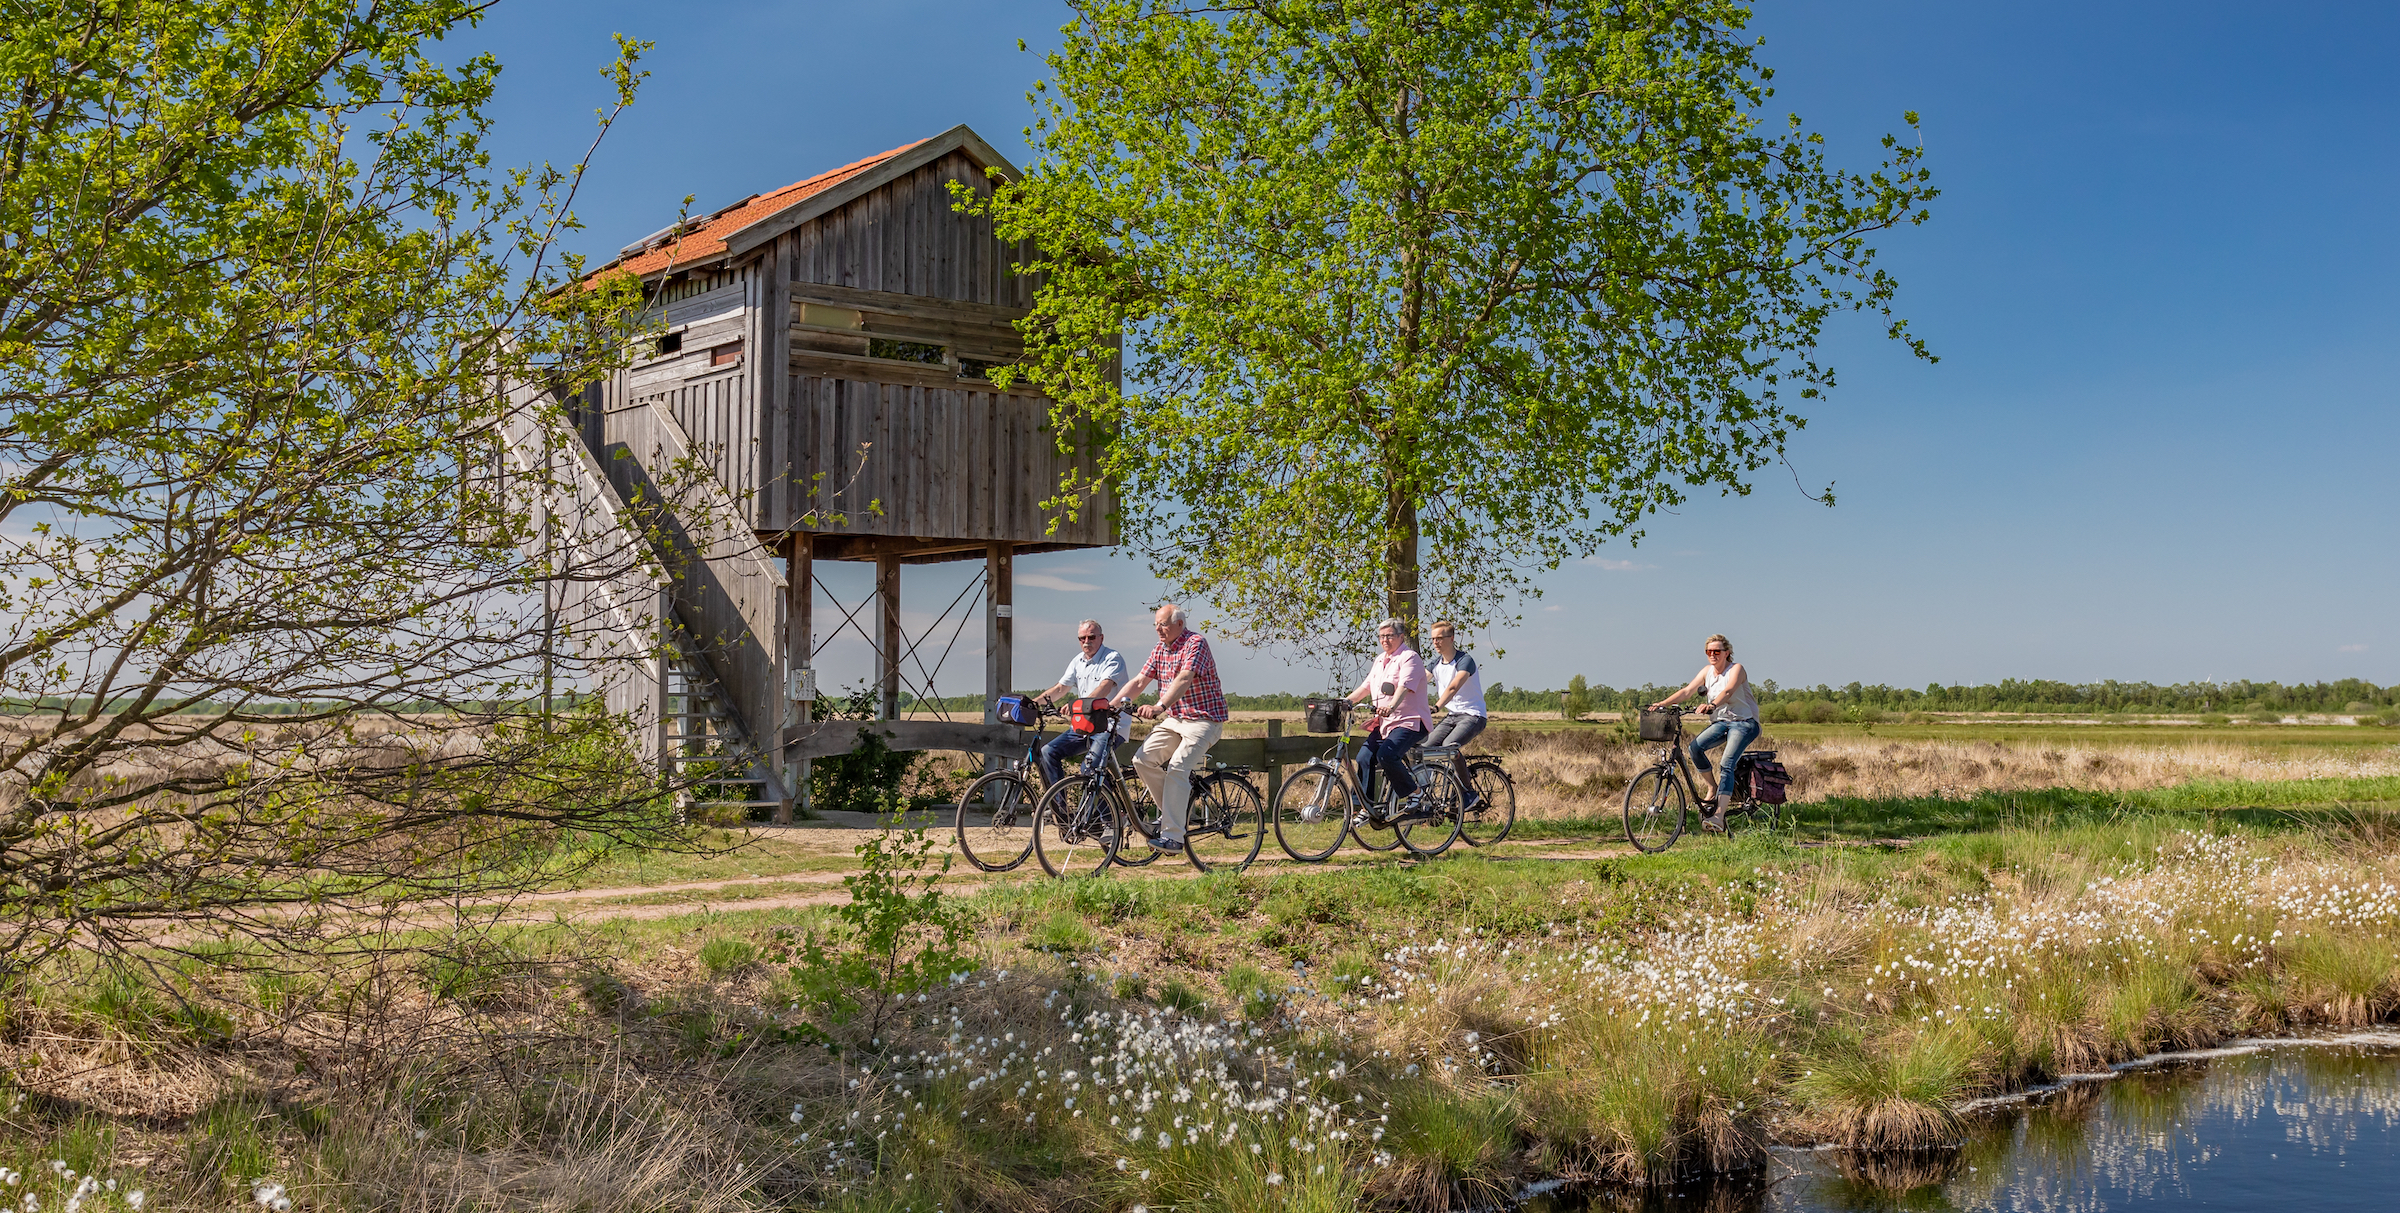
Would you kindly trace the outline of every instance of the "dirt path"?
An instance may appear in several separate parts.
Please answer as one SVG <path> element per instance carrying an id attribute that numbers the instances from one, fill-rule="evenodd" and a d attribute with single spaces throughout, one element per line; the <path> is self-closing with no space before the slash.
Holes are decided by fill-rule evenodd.
<path id="1" fill-rule="evenodd" d="M 845 903 L 849 893 L 838 884 L 849 871 L 825 872 L 545 892 L 514 898 L 509 918 L 519 921 L 567 921 L 586 924 L 615 920 L 645 921 L 703 912 L 750 912 L 807 908 Z M 1561 862 L 1597 860 L 1633 854 L 1631 847 L 1595 848 L 1574 839 L 1543 839 L 1506 843 L 1497 857 L 1504 861 Z M 1251 870 L 1268 875 L 1307 875 L 1346 870 L 1378 862 L 1410 863 L 1419 862 L 1392 856 L 1344 850 L 1334 863 L 1304 865 L 1272 853 L 1262 854 Z M 1029 860 L 1026 867 L 1000 875 L 955 870 L 945 881 L 954 887 L 983 888 L 1006 880 L 1048 880 Z M 1199 875 L 1186 864 L 1112 870 L 1110 878 L 1141 880 L 1188 879 Z M 745 897 L 708 898 L 707 894 L 768 887 L 789 886 L 792 891 Z M 683 894 L 670 901 L 627 901 Z"/>

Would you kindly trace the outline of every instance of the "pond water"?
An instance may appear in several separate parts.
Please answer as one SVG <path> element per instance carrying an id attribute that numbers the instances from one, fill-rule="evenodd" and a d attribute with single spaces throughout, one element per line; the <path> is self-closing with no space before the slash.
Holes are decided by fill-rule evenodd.
<path id="1" fill-rule="evenodd" d="M 1657 1213 L 1829 1213 L 1858 1210 L 1993 1211 L 1997 1213 L 2098 1213 L 2103 1210 L 2400 1210 L 2400 1036 L 2361 1033 L 2343 1044 L 2234 1048 L 2126 1068 L 2106 1080 L 2075 1083 L 1975 1117 L 1976 1130 L 1961 1150 L 1869 1164 L 1831 1151 L 1777 1150 L 1769 1174 L 1733 1183 L 1694 1184 L 1675 1191 L 1551 1203 L 1549 1209 L 1653 1211 Z"/>

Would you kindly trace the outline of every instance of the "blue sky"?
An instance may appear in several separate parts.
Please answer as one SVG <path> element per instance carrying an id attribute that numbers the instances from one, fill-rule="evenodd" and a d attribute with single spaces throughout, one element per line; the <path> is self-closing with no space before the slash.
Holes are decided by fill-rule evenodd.
<path id="1" fill-rule="evenodd" d="M 2400 105 L 2387 55 L 2400 41 L 2400 5 L 2166 3 L 1949 5 L 1768 1 L 1753 24 L 1777 73 L 1774 111 L 1794 110 L 1827 136 L 1833 160 L 1865 166 L 1903 110 L 1918 110 L 1942 197 L 1932 222 L 1882 242 L 1905 316 L 1943 359 L 1927 367 L 1862 322 L 1836 329 L 1825 351 L 1843 378 L 1791 451 L 1800 480 L 1837 489 L 1830 511 L 1771 470 L 1747 497 L 1702 500 L 1648 525 L 1648 539 L 1548 575 L 1518 624 L 1474 639 L 1502 683 L 1557 687 L 1573 672 L 1612 686 L 1689 677 L 1706 632 L 1728 632 L 1756 677 L 1788 684 L 1937 681 L 2400 678 L 2400 577 L 2393 560 L 2400 496 L 2390 469 L 2400 439 L 2400 311 L 2391 286 L 2400 267 Z M 612 32 L 656 40 L 641 100 L 601 151 L 579 202 L 587 250 L 601 255 L 670 221 L 687 192 L 702 211 L 964 122 L 1022 162 L 1027 91 L 1066 11 L 1038 0 L 651 4 L 508 0 L 452 51 L 493 51 L 506 66 L 493 148 L 503 159 L 573 161 L 588 141 Z M 1018 682 L 1036 684 L 1069 656 L 1074 620 L 1091 615 L 1138 656 L 1159 589 L 1129 557 L 1074 552 L 1020 562 Z M 1319 689 L 1326 666 L 1225 651 L 1230 690 Z M 910 568 L 903 603 L 915 629 L 929 627 L 969 572 Z M 950 694 L 980 688 L 979 625 L 970 622 L 940 680 Z M 845 639 L 819 661 L 830 684 L 865 672 L 865 647 Z M 829 569 L 827 590 L 855 605 L 871 580 L 863 570 Z"/>

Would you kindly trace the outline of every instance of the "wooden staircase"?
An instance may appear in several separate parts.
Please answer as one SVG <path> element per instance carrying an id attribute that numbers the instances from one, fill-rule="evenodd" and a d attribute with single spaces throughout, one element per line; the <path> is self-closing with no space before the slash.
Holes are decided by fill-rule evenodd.
<path id="1" fill-rule="evenodd" d="M 665 664 L 666 677 L 662 765 L 674 787 L 678 811 L 689 817 L 724 823 L 747 819 L 755 809 L 772 811 L 787 807 L 771 758 L 761 752 L 700 651 L 679 635 L 670 642 Z"/>

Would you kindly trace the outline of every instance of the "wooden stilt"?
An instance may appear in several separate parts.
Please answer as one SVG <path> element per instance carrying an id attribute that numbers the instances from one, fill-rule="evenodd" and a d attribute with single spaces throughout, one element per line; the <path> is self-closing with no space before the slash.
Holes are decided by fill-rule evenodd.
<path id="1" fill-rule="evenodd" d="M 995 708 L 997 697 L 1013 690 L 1013 549 L 1009 543 L 994 543 L 987 546 L 986 642 L 985 647 L 985 723 L 998 723 Z M 986 762 L 987 769 L 997 769 L 1001 761 L 997 756 L 989 756 Z"/>
<path id="2" fill-rule="evenodd" d="M 879 662 L 881 694 L 881 719 L 899 719 L 900 664 L 904 642 L 900 619 L 900 559 L 895 553 L 876 557 L 876 584 L 880 621 Z"/>

